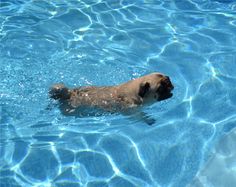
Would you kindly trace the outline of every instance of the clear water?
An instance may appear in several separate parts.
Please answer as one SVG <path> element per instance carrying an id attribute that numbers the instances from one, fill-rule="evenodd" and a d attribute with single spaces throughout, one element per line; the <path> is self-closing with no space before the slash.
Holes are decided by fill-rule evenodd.
<path id="1" fill-rule="evenodd" d="M 185 186 L 191 182 L 209 157 L 211 151 L 218 140 L 236 126 L 236 14 L 236 3 L 232 0 L 168 0 L 164 1 L 152 0 L 122 0 L 118 1 L 86 0 L 52 1 L 0 0 L 0 141 L 0 186 L 7 186 L 105 186 L 127 187 L 132 186 Z M 61 115 L 58 109 L 45 110 L 50 102 L 47 94 L 49 86 L 57 82 L 63 82 L 69 86 L 92 85 L 111 85 L 120 83 L 157 70 L 170 76 L 175 86 L 174 96 L 170 99 L 143 109 L 157 121 L 153 126 L 149 126 L 140 121 L 132 121 L 120 115 L 81 118 L 65 117 Z"/>

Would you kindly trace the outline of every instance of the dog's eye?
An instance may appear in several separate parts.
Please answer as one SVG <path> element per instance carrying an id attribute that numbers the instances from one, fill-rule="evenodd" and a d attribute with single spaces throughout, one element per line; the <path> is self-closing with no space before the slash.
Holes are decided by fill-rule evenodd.
<path id="1" fill-rule="evenodd" d="M 161 92 L 164 90 L 164 86 L 161 84 L 160 84 L 157 89 L 156 92 L 156 93 Z"/>

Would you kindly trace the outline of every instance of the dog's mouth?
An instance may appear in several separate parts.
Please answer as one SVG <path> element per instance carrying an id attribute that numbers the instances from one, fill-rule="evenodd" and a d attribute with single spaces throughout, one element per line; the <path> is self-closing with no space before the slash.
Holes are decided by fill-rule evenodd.
<path id="1" fill-rule="evenodd" d="M 167 91 L 160 94 L 159 92 L 157 99 L 157 101 L 159 101 L 167 99 L 172 97 L 173 95 L 174 94 L 170 91 Z"/>

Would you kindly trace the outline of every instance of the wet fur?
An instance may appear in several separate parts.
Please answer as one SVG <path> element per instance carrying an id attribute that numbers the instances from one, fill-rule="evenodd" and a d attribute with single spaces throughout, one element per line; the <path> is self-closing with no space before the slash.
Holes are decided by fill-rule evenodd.
<path id="1" fill-rule="evenodd" d="M 168 98 L 172 96 L 171 90 L 174 88 L 168 76 L 158 73 L 154 73 L 135 79 L 119 85 L 113 86 L 108 86 L 100 87 L 94 86 L 80 87 L 72 89 L 67 88 L 64 84 L 56 84 L 52 86 L 49 92 L 51 98 L 59 101 L 60 105 L 60 109 L 64 115 L 78 115 L 82 111 L 91 111 L 91 108 L 102 110 L 108 112 L 121 112 L 130 113 L 131 109 L 137 108 L 139 106 L 146 104 L 151 104 L 157 101 L 163 100 Z"/>

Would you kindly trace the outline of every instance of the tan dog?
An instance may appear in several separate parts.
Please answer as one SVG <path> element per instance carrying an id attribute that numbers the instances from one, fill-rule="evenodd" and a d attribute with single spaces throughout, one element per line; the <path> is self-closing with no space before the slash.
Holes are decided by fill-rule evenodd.
<path id="1" fill-rule="evenodd" d="M 100 87 L 92 86 L 82 87 L 71 89 L 67 88 L 64 84 L 56 84 L 52 86 L 49 92 L 51 99 L 59 100 L 60 104 L 60 109 L 64 115 L 83 115 L 84 111 L 89 112 L 93 108 L 109 112 L 115 112 L 130 113 L 130 109 L 134 109 L 141 105 L 149 104 L 169 98 L 173 95 L 171 92 L 174 88 L 168 76 L 158 73 L 153 73 L 127 82 L 119 85 L 113 86 L 108 86 Z"/>

